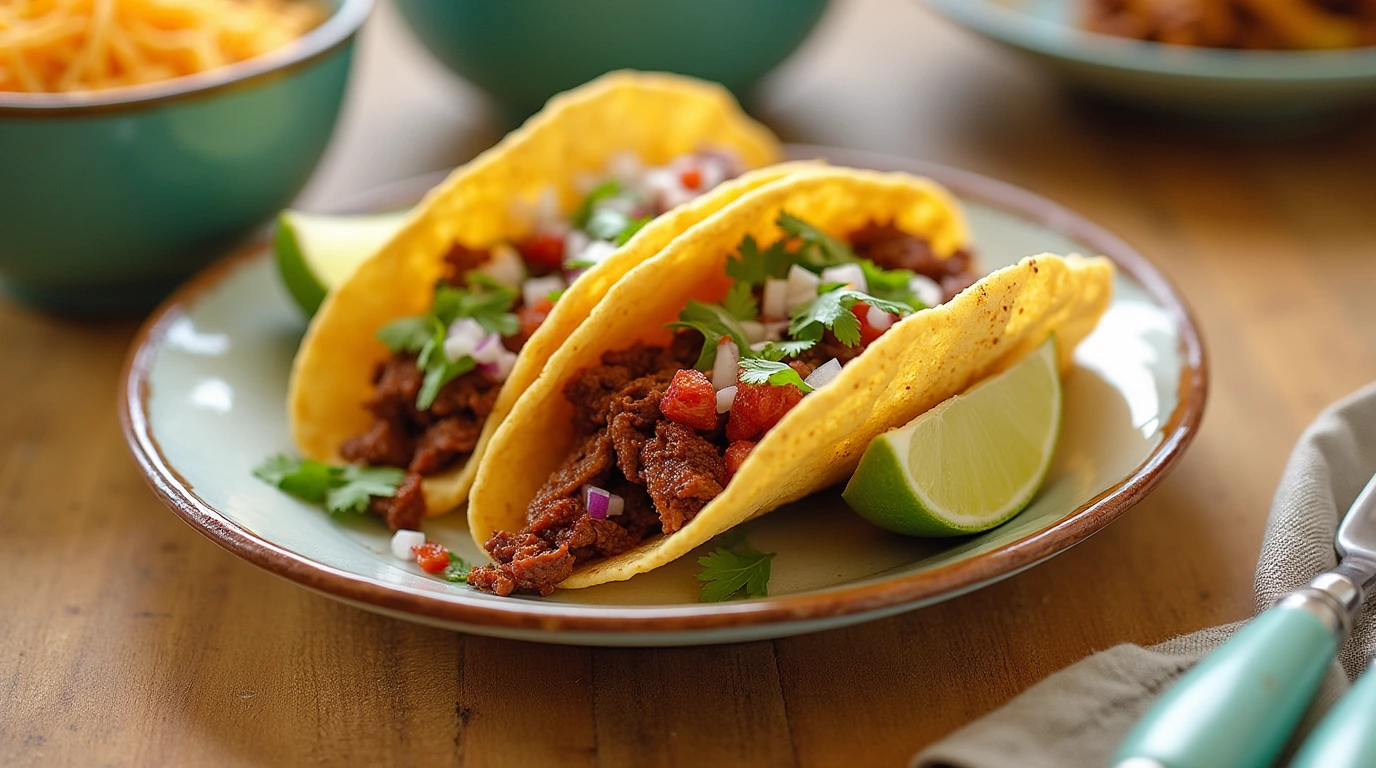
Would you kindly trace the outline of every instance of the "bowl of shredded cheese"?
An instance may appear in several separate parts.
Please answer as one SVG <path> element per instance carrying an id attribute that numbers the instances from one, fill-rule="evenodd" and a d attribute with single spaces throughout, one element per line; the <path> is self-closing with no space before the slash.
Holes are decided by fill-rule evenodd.
<path id="1" fill-rule="evenodd" d="M 0 3 L 0 169 L 0 290 L 29 303 L 63 311 L 104 312 L 143 308 L 270 219 L 300 191 L 322 155 L 338 115 L 350 67 L 354 35 L 369 14 L 374 0 L 5 0 Z"/>

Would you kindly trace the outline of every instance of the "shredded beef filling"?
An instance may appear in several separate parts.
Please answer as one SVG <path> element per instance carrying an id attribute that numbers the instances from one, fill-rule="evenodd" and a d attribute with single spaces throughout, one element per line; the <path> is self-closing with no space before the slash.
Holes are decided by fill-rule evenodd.
<path id="1" fill-rule="evenodd" d="M 716 429 L 700 431 L 666 418 L 659 404 L 675 373 L 693 366 L 703 343 L 700 334 L 690 331 L 677 333 L 669 349 L 638 343 L 631 348 L 603 353 L 600 364 L 580 370 L 564 385 L 563 394 L 573 407 L 572 427 L 581 442 L 544 485 L 528 507 L 526 528 L 518 532 L 497 531 L 484 545 L 495 563 L 471 569 L 468 579 L 470 586 L 502 596 L 521 590 L 546 595 L 571 574 L 577 562 L 616 556 L 634 547 L 653 534 L 677 532 L 724 489 L 729 477 L 724 456 L 730 443 L 726 436 L 727 414 L 720 414 Z M 947 300 L 977 280 L 970 255 L 963 250 L 944 260 L 934 255 L 925 241 L 888 225 L 871 224 L 850 236 L 853 250 L 886 269 L 908 269 L 940 283 Z M 804 378 L 817 366 L 833 358 L 845 364 L 863 352 L 863 346 L 845 346 L 829 332 L 818 344 L 789 362 Z M 582 491 L 588 485 L 603 488 L 625 499 L 624 513 L 601 520 L 589 517 Z"/>

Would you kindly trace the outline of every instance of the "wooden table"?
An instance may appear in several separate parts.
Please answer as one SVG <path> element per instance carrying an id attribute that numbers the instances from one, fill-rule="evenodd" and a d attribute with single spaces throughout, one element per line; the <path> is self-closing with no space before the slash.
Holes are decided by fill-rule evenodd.
<path id="1" fill-rule="evenodd" d="M 1212 393 L 1202 432 L 1173 476 L 1121 521 L 1062 557 L 1000 584 L 918 612 L 845 630 L 748 645 L 660 650 L 566 648 L 471 637 L 386 619 L 318 597 L 239 561 L 184 526 L 146 488 L 117 430 L 114 386 L 133 322 L 72 322 L 0 303 L 0 765 L 378 764 L 435 765 L 897 765 L 921 747 L 1002 703 L 1054 670 L 1118 642 L 1146 643 L 1250 614 L 1254 563 L 1272 490 L 1295 437 L 1323 405 L 1376 377 L 1376 123 L 1366 119 L 1317 138 L 1249 140 L 1187 132 L 1071 102 L 1022 61 L 937 21 L 908 0 L 840 1 L 806 49 L 771 80 L 757 109 L 784 137 L 940 160 L 1035 189 L 1109 226 L 1154 259 L 1178 282 L 1203 323 L 1212 367 Z M 385 7 L 365 33 L 353 97 L 335 145 L 304 202 L 321 205 L 375 184 L 455 164 L 495 136 L 477 94 L 425 61 Z"/>

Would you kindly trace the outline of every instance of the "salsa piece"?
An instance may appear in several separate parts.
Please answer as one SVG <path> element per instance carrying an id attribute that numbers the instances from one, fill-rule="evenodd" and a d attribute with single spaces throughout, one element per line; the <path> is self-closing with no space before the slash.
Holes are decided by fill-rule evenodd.
<path id="1" fill-rule="evenodd" d="M 653 535 L 676 533 L 722 492 L 759 441 L 811 391 L 810 378 L 820 386 L 920 303 L 914 295 L 909 303 L 872 297 L 859 290 L 864 279 L 857 266 L 837 272 L 833 262 L 815 271 L 852 276 L 844 283 L 818 277 L 794 280 L 813 289 L 789 310 L 799 335 L 789 339 L 776 323 L 773 338 L 759 341 L 744 337 L 748 326 L 771 333 L 758 315 L 768 281 L 782 281 L 797 264 L 779 263 L 779 253 L 766 256 L 752 242 L 749 250 L 760 263 L 729 266 L 728 275 L 742 275 L 720 307 L 689 303 L 668 348 L 641 343 L 603 353 L 599 364 L 575 372 L 561 392 L 572 407 L 577 447 L 544 484 L 526 510 L 526 526 L 518 531 L 497 531 L 484 545 L 494 563 L 473 568 L 467 580 L 472 587 L 504 596 L 520 590 L 548 596 L 580 563 L 623 554 Z M 886 285 L 918 278 L 946 287 L 967 286 L 977 278 L 968 252 L 941 259 L 924 241 L 889 225 L 873 223 L 851 235 L 850 243 L 829 243 L 855 262 L 869 258 L 880 270 L 911 270 L 886 275 Z M 839 304 L 858 323 L 857 341 L 845 344 L 841 325 L 809 327 L 808 318 L 825 316 L 836 324 L 835 313 L 810 312 L 813 302 Z M 720 354 L 741 355 L 735 381 L 715 370 Z M 605 511 L 604 493 L 620 501 L 620 515 Z M 787 257 L 803 261 L 802 249 L 794 245 Z M 788 340 L 790 355 L 769 346 Z"/>

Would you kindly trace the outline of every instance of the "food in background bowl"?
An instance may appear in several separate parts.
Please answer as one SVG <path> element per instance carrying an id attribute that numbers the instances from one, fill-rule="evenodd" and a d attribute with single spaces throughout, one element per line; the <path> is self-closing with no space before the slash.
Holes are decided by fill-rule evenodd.
<path id="1" fill-rule="evenodd" d="M 39 0 L 27 0 L 11 8 L 0 7 L 0 48 L 5 54 L 0 64 L 0 91 L 65 92 L 107 89 L 172 79 L 251 59 L 284 46 L 314 27 L 328 14 L 326 6 L 310 0 Z"/>
<path id="2" fill-rule="evenodd" d="M 1221 48 L 1263 49 L 1334 49 L 1376 45 L 1376 3 L 1371 0 L 1090 0 L 1085 25 L 1093 31 L 1125 37 L 1179 45 Z"/>
<path id="3" fill-rule="evenodd" d="M 249 59 L 166 80 L 95 90 L 54 93 L 0 92 L 0 268 L 0 288 L 23 301 L 55 309 L 87 313 L 143 309 L 276 214 L 301 190 L 325 149 L 337 117 L 351 63 L 353 36 L 371 10 L 373 0 L 326 0 L 331 15 L 293 41 Z M 7 31 L 0 22 L 0 66 L 12 66 Z M 18 5 L 0 2 L 0 16 L 13 16 Z"/>

